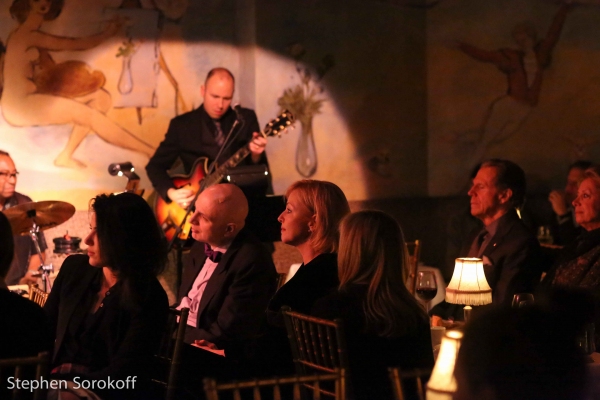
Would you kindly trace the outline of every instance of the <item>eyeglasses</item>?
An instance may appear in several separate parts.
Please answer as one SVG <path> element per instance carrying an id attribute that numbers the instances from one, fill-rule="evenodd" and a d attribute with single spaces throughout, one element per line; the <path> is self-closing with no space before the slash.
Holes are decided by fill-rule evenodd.
<path id="1" fill-rule="evenodd" d="M 11 173 L 12 172 L 6 171 L 0 171 L 0 177 L 9 178 L 7 179 L 13 178 L 17 178 L 19 174 L 20 173 L 16 171 Z"/>

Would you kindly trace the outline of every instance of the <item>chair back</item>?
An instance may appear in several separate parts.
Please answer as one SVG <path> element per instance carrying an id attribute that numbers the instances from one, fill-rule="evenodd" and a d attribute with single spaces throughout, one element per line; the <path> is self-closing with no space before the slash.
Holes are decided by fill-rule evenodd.
<path id="1" fill-rule="evenodd" d="M 189 308 L 182 308 L 181 310 L 171 309 L 169 311 L 167 327 L 162 337 L 159 350 L 155 357 L 158 364 L 160 377 L 156 377 L 151 380 L 165 390 L 165 398 L 168 400 L 175 399 L 177 395 L 178 383 L 178 374 L 181 362 L 181 352 L 184 344 L 185 330 L 186 330 Z"/>
<path id="2" fill-rule="evenodd" d="M 394 400 L 416 399 L 425 400 L 425 385 L 431 374 L 431 369 L 420 369 L 402 370 L 398 368 L 389 368 L 388 370 L 394 396 Z"/>
<path id="3" fill-rule="evenodd" d="M 37 355 L 39 356 L 7 359 L 0 359 L 0 381 L 5 382 L 8 377 L 14 377 L 15 381 L 25 379 L 33 379 L 40 383 L 43 377 L 48 378 L 47 374 L 49 358 L 48 352 L 42 352 Z M 41 383 L 38 388 L 33 388 L 28 385 L 19 385 L 13 384 L 14 388 L 10 391 L 11 395 L 10 399 L 14 400 L 21 399 L 30 399 L 33 394 L 33 400 L 39 400 L 46 399 L 46 395 L 47 389 Z M 27 374 L 29 366 L 35 366 L 35 376 Z M 4 389 L 8 389 L 8 384 L 7 387 L 0 388 L 0 395 L 2 395 Z M 4 375 L 8 375 L 5 380 Z"/>
<path id="4" fill-rule="evenodd" d="M 274 378 L 259 380 L 258 379 L 247 381 L 219 384 L 218 385 L 214 379 L 204 378 L 204 389 L 207 400 L 219 400 L 219 393 L 223 393 L 226 399 L 240 400 L 243 398 L 251 398 L 254 400 L 261 400 L 263 395 L 265 399 L 275 400 L 290 399 L 297 400 L 309 399 L 320 400 L 322 393 L 320 388 L 322 383 L 327 382 L 333 382 L 335 400 L 345 400 L 345 386 L 344 377 L 345 371 L 337 369 L 331 374 L 324 374 L 309 376 L 296 376 L 281 378 Z M 306 391 L 303 392 L 302 386 L 307 386 L 312 388 L 312 397 L 306 395 Z M 291 387 L 291 392 L 285 391 L 286 387 Z M 283 389 L 284 396 L 282 396 L 282 387 Z"/>
<path id="5" fill-rule="evenodd" d="M 347 353 L 342 321 L 338 319 L 331 321 L 314 317 L 291 311 L 290 307 L 281 307 L 296 369 L 299 375 L 307 375 L 313 373 L 334 373 L 336 369 L 343 369 L 348 371 L 348 364 Z M 334 393 L 321 389 L 322 393 L 334 397 Z"/>
<path id="6" fill-rule="evenodd" d="M 405 242 L 405 248 L 409 256 L 409 274 L 406 282 L 406 286 L 410 293 L 414 296 L 416 292 L 417 276 L 418 265 L 420 260 L 420 254 L 421 248 L 419 239 L 412 242 Z"/>
<path id="7" fill-rule="evenodd" d="M 37 284 L 33 285 L 31 285 L 29 289 L 29 297 L 30 299 L 41 307 L 44 307 L 45 304 L 49 295 L 49 293 L 45 292 L 41 289 L 39 288 Z"/>

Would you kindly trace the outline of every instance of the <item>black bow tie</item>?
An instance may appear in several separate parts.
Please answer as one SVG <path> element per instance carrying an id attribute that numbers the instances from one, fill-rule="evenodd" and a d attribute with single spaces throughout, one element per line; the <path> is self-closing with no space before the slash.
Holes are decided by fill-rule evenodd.
<path id="1" fill-rule="evenodd" d="M 223 254 L 222 252 L 217 251 L 213 250 L 209 244 L 205 243 L 204 246 L 204 252 L 205 254 L 212 262 L 217 263 L 219 262 Z"/>

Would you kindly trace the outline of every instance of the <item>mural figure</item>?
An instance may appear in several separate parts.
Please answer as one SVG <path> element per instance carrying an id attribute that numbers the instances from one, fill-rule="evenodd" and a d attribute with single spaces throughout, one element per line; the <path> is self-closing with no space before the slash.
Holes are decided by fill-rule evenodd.
<path id="1" fill-rule="evenodd" d="M 154 148 L 108 118 L 104 113 L 111 107 L 111 95 L 103 89 L 104 75 L 97 71 L 89 72 L 89 66 L 83 62 L 71 61 L 55 64 L 47 51 L 86 50 L 96 46 L 117 33 L 122 25 L 122 20 L 114 19 L 110 21 L 104 31 L 96 35 L 78 38 L 60 37 L 44 33 L 40 29 L 43 22 L 57 18 L 63 8 L 64 0 L 14 0 L 10 8 L 11 16 L 19 22 L 19 26 L 9 34 L 6 44 L 6 50 L 3 71 L 3 88 L 0 103 L 4 117 L 9 124 L 19 127 L 52 125 L 57 124 L 73 124 L 74 126 L 65 148 L 54 161 L 55 165 L 64 167 L 79 168 L 85 167 L 84 163 L 72 157 L 73 153 L 90 131 L 94 131 L 101 138 L 111 144 L 148 155 L 153 154 Z"/>
<path id="2" fill-rule="evenodd" d="M 476 146 L 468 165 L 473 165 L 483 158 L 488 148 L 507 139 L 518 130 L 533 109 L 538 103 L 542 84 L 543 70 L 549 66 L 551 59 L 551 52 L 557 43 L 568 12 L 572 8 L 571 4 L 563 3 L 554 18 L 545 38 L 538 41 L 535 28 L 528 24 L 520 24 L 515 26 L 512 33 L 514 39 L 519 49 L 502 48 L 494 51 L 487 51 L 465 43 L 459 43 L 460 50 L 479 61 L 492 63 L 507 76 L 507 93 L 494 100 L 490 105 L 485 115 L 481 129 L 477 131 Z"/>

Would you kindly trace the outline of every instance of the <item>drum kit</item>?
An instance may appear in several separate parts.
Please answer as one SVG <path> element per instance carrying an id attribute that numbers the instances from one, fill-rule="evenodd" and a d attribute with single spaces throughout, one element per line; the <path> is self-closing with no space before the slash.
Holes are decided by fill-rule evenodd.
<path id="1" fill-rule="evenodd" d="M 42 201 L 38 202 L 29 202 L 14 206 L 3 211 L 10 223 L 14 235 L 29 235 L 33 242 L 37 253 L 42 261 L 39 270 L 42 279 L 44 290 L 50 292 L 50 283 L 49 276 L 53 269 L 52 264 L 45 264 L 40 247 L 37 234 L 42 231 L 55 227 L 65 222 L 73 216 L 75 212 L 75 207 L 67 202 L 59 201 Z M 54 239 L 56 253 L 70 253 L 77 252 L 80 240 L 82 239 L 65 237 Z"/>

